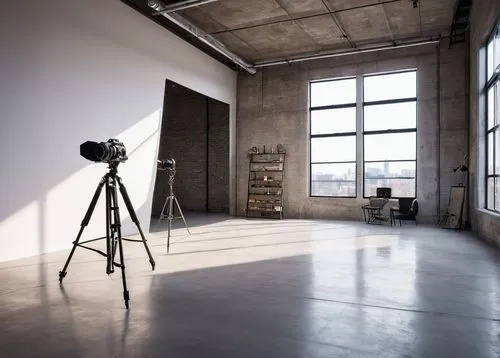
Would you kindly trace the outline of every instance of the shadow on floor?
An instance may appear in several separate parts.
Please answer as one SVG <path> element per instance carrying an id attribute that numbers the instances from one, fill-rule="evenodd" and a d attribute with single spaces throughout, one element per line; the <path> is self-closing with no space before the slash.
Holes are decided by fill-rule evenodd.
<path id="1" fill-rule="evenodd" d="M 199 261 L 197 269 L 130 278 L 131 308 L 125 311 L 121 297 L 121 281 L 118 273 L 112 280 L 69 283 L 62 291 L 57 285 L 47 287 L 49 302 L 39 303 L 39 288 L 12 295 L 2 297 L 0 349 L 8 357 L 176 357 L 236 357 L 240 358 L 269 357 L 285 357 L 289 358 L 350 356 L 363 357 L 398 356 L 419 357 L 489 357 L 499 353 L 499 343 L 495 332 L 500 332 L 500 324 L 493 319 L 498 312 L 491 298 L 499 292 L 492 292 L 488 282 L 463 282 L 461 277 L 451 277 L 448 270 L 453 263 L 444 259 L 433 263 L 442 265 L 442 276 L 428 275 L 417 268 L 428 265 L 429 249 L 421 245 L 419 254 L 409 247 L 383 247 L 383 255 L 375 248 L 354 250 L 345 252 L 321 251 L 316 253 L 225 265 L 221 262 Z M 413 253 L 415 269 L 406 269 L 398 264 L 398 258 L 406 258 Z M 474 269 L 484 272 L 490 261 Z M 484 295 L 485 290 L 493 296 Z"/>
<path id="2" fill-rule="evenodd" d="M 211 213 L 189 212 L 185 212 L 184 214 L 187 224 L 189 228 L 194 227 L 210 225 L 219 223 L 236 218 L 226 214 Z M 168 220 L 164 218 L 160 221 L 158 217 L 152 217 L 150 223 L 150 233 L 154 233 L 164 231 L 167 229 Z M 176 218 L 172 223 L 172 228 L 175 229 L 181 228 L 185 228 L 182 218 Z"/>

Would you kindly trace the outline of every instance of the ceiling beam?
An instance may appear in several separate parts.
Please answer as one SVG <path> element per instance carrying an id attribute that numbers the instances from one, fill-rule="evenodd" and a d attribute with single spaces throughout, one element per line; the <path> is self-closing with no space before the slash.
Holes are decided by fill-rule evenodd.
<path id="1" fill-rule="evenodd" d="M 381 3 L 382 9 L 384 14 L 385 22 L 387 26 L 387 28 L 389 32 L 392 42 L 395 43 L 395 40 L 393 31 L 392 31 L 388 15 L 386 10 L 385 5 L 384 3 Z"/>
<path id="2" fill-rule="evenodd" d="M 210 14 L 203 10 L 205 9 L 201 8 L 200 7 L 200 12 L 205 16 L 218 25 L 223 28 L 228 28 L 223 24 L 221 23 Z M 249 43 L 243 39 L 237 34 L 235 33 L 231 33 L 229 34 L 235 37 L 245 45 L 252 49 L 253 51 L 258 52 L 258 50 L 253 46 Z"/>
<path id="3" fill-rule="evenodd" d="M 386 4 L 403 1 L 404 0 L 384 0 L 377 3 L 368 4 L 337 10 L 332 11 L 327 7 L 327 12 L 312 15 L 300 16 L 289 19 L 279 20 L 262 23 L 253 25 L 243 26 L 235 28 L 218 31 L 211 32 L 211 34 L 218 34 L 228 32 L 251 29 L 265 26 L 283 23 L 294 21 L 301 20 L 309 19 L 319 17 L 330 14 L 336 14 L 344 12 L 376 6 L 382 4 Z"/>
<path id="4" fill-rule="evenodd" d="M 303 27 L 297 22 L 286 8 L 281 2 L 281 0 L 274 0 L 279 7 L 283 10 L 294 24 L 298 26 L 305 35 L 306 36 L 316 45 L 319 45 L 311 35 L 305 31 Z"/>
<path id="5" fill-rule="evenodd" d="M 195 7 L 214 2 L 220 0 L 188 0 L 180 2 L 169 5 L 165 5 L 161 10 L 154 13 L 152 14 L 155 15 L 161 15 L 170 13 L 190 8 Z"/>
<path id="6" fill-rule="evenodd" d="M 343 38 L 347 40 L 352 48 L 356 48 L 356 46 L 347 32 L 343 27 L 340 22 L 337 16 L 330 7 L 326 0 L 321 0 L 324 5 L 327 9 L 333 21 L 338 28 L 341 33 Z"/>

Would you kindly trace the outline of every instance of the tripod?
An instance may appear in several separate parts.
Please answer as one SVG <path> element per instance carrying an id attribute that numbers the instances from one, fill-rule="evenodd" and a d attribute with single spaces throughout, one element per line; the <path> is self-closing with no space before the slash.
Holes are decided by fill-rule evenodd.
<path id="1" fill-rule="evenodd" d="M 174 167 L 166 169 L 169 180 L 169 196 L 167 196 L 166 200 L 162 209 L 158 223 L 164 218 L 166 217 L 168 221 L 167 230 L 167 253 L 169 252 L 170 240 L 170 236 L 172 224 L 172 220 L 176 219 L 183 218 L 182 219 L 187 230 L 188 234 L 190 234 L 190 232 L 184 216 L 180 207 L 178 200 L 174 194 L 173 187 L 176 171 Z M 174 217 L 174 203 L 180 213 L 180 217 Z M 168 211 L 165 214 L 165 209 Z"/>
<path id="2" fill-rule="evenodd" d="M 59 279 L 60 285 L 67 272 L 68 266 L 77 247 L 81 247 L 98 253 L 107 258 L 106 271 L 108 275 L 114 272 L 114 267 L 119 267 L 122 273 L 123 295 L 126 308 L 129 309 L 129 292 L 127 288 L 122 240 L 137 242 L 142 242 L 149 257 L 149 261 L 154 271 L 155 263 L 147 244 L 138 219 L 125 187 L 121 179 L 117 174 L 117 169 L 119 162 L 109 162 L 109 172 L 104 175 L 99 183 L 86 213 L 83 219 L 76 239 L 73 243 L 73 247 L 67 260 L 63 268 L 59 273 Z M 104 185 L 106 188 L 105 192 L 106 198 L 106 236 L 98 238 L 80 242 L 80 239 L 85 228 L 88 224 L 90 220 Z M 119 188 L 121 194 L 131 218 L 137 227 L 141 237 L 141 240 L 126 239 L 121 236 L 121 226 L 118 202 L 117 188 Z M 106 252 L 86 246 L 86 243 L 106 239 Z M 114 261 L 117 248 L 119 252 L 119 262 Z"/>

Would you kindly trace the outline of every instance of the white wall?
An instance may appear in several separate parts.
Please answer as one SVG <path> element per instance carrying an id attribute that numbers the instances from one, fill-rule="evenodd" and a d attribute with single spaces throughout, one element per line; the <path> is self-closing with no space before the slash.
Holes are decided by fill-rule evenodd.
<path id="1" fill-rule="evenodd" d="M 236 77 L 233 72 L 117 0 L 51 0 L 39 1 L 20 0 L 3 4 L 0 14 L 0 201 L 0 261 L 69 248 L 77 233 L 82 218 L 100 179 L 106 172 L 105 164 L 94 164 L 80 157 L 79 144 L 87 140 L 101 141 L 115 136 L 125 142 L 131 158 L 119 170 L 138 214 L 143 230 L 148 232 L 155 173 L 155 163 L 159 138 L 165 79 L 169 79 L 213 98 L 230 104 L 232 132 L 235 121 Z M 84 238 L 91 238 L 104 235 L 103 196 Z M 125 233 L 135 232 L 123 203 L 121 207 Z M 233 142 L 230 153 L 234 158 Z"/>

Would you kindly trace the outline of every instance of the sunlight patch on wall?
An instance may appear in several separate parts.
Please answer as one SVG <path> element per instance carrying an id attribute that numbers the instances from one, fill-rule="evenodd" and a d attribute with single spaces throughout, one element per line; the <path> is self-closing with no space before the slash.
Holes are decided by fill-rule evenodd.
<path id="1" fill-rule="evenodd" d="M 69 177 L 53 188 L 47 193 L 45 209 L 46 224 L 45 225 L 46 251 L 52 251 L 64 248 L 70 247 L 78 232 L 82 220 L 89 206 L 100 180 L 107 172 L 107 166 L 102 163 L 90 164 Z M 120 164 L 119 171 L 136 212 L 144 205 L 152 194 L 156 160 L 159 123 L 162 111 L 158 110 L 149 115 L 133 126 L 115 137 L 126 145 L 129 158 L 125 163 Z M 103 188 L 99 200 L 89 224 L 85 230 L 81 240 L 105 236 L 105 189 Z M 123 226 L 122 231 L 124 235 L 137 232 L 134 225 L 127 220 L 130 216 L 118 192 L 121 219 Z M 97 244 L 100 248 L 104 241 Z"/>
<path id="2" fill-rule="evenodd" d="M 3 247 L 0 251 L 0 261 L 5 261 L 21 257 L 31 256 L 38 254 L 40 244 L 39 240 L 41 235 L 40 216 L 40 209 L 37 201 L 33 201 L 7 218 L 0 222 L 0 247 Z"/>
<path id="3" fill-rule="evenodd" d="M 107 166 L 103 163 L 89 163 L 53 187 L 46 194 L 0 222 L 0 245 L 4 248 L 0 253 L 0 261 L 4 261 L 64 249 L 70 248 L 80 228 L 81 223 L 102 177 L 108 172 Z M 115 136 L 126 145 L 129 156 L 127 162 L 120 164 L 119 171 L 138 216 L 144 218 L 150 215 L 143 211 L 151 209 L 144 207 L 151 200 L 154 184 L 161 115 L 159 108 L 128 129 Z M 82 236 L 82 240 L 105 236 L 105 192 L 103 188 L 92 217 Z M 137 232 L 124 203 L 118 194 L 123 233 L 125 235 Z M 147 232 L 149 222 L 141 222 L 143 231 Z M 106 242 L 100 241 L 93 246 L 102 248 Z"/>
<path id="4" fill-rule="evenodd" d="M 121 140 L 126 146 L 129 158 L 127 162 L 119 168 L 119 171 L 136 212 L 146 203 L 154 185 L 154 179 L 156 175 L 156 157 L 158 142 L 160 124 L 162 111 L 159 109 L 149 115 L 132 127 L 117 135 L 117 138 Z M 130 217 L 125 209 L 123 216 L 124 217 Z"/>
<path id="5" fill-rule="evenodd" d="M 44 236 L 46 240 L 46 251 L 51 251 L 71 246 L 72 241 L 76 238 L 82 220 L 90 203 L 101 178 L 106 172 L 106 168 L 104 164 L 90 164 L 72 175 L 53 188 L 47 193 L 45 206 L 45 229 Z M 96 236 L 103 236 L 105 233 L 105 213 L 104 206 L 105 198 L 103 190 L 90 222 L 84 233 L 84 238 L 92 238 Z"/>

